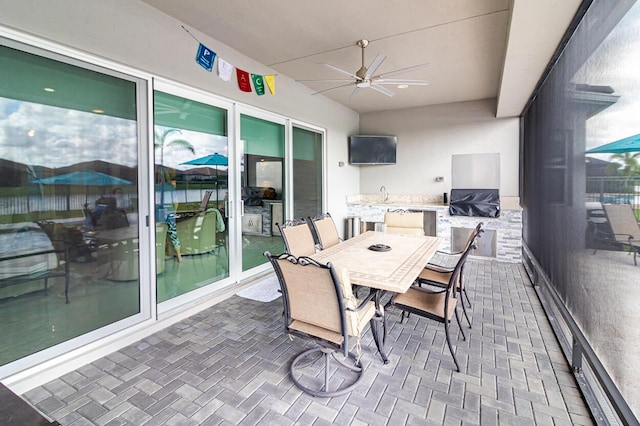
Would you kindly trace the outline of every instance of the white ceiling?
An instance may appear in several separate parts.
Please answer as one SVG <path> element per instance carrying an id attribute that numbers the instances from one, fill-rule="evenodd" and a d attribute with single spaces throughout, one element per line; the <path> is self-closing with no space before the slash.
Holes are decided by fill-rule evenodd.
<path id="1" fill-rule="evenodd" d="M 295 79 L 340 79 L 344 75 L 319 64 L 327 63 L 355 74 L 361 65 L 361 53 L 355 42 L 366 38 L 371 42 L 364 52 L 366 66 L 379 52 L 388 56 L 377 72 L 382 73 L 429 62 L 426 68 L 392 77 L 429 80 L 429 86 L 412 86 L 406 89 L 385 86 L 397 93 L 392 98 L 371 89 L 363 89 L 351 99 L 352 85 L 314 96 L 326 96 L 360 113 L 492 98 L 498 98 L 496 116 L 502 117 L 519 115 L 582 0 L 398 0 L 327 0 L 314 2 L 302 0 L 239 1 L 217 0 L 142 0 L 148 4 L 183 22 L 187 28 L 195 29 L 272 68 L 275 72 Z M 336 86 L 343 83 L 307 82 L 309 94 Z"/>

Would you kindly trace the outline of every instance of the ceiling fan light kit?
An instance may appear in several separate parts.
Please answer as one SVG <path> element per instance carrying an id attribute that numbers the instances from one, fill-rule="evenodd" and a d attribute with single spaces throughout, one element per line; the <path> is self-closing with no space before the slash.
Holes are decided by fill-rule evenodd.
<path id="1" fill-rule="evenodd" d="M 311 95 L 314 95 L 350 86 L 356 85 L 349 98 L 355 97 L 361 88 L 366 88 L 373 89 L 387 96 L 392 97 L 395 93 L 382 85 L 396 85 L 397 88 L 402 89 L 412 85 L 428 85 L 428 81 L 422 80 L 390 79 L 387 77 L 413 71 L 426 67 L 428 63 L 420 64 L 380 74 L 374 75 L 387 56 L 383 54 L 378 54 L 373 60 L 367 68 L 365 65 L 365 49 L 369 44 L 368 39 L 357 40 L 356 45 L 361 48 L 362 62 L 361 68 L 354 74 L 350 72 L 326 63 L 320 64 L 349 77 L 349 79 L 327 79 L 305 80 L 295 80 L 299 82 L 341 82 L 346 83 L 331 88 L 318 91 Z"/>

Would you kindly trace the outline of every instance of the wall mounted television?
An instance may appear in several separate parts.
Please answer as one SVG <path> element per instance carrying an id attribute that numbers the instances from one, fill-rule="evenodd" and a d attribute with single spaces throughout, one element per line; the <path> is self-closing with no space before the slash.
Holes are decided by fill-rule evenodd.
<path id="1" fill-rule="evenodd" d="M 396 159 L 397 137 L 393 136 L 369 135 L 353 135 L 349 137 L 349 163 L 353 165 L 396 164 Z"/>

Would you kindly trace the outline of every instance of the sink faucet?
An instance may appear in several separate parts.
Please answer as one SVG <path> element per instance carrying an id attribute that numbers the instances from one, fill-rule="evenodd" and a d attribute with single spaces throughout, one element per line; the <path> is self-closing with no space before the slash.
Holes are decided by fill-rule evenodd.
<path id="1" fill-rule="evenodd" d="M 382 192 L 383 196 L 383 202 L 387 202 L 389 197 L 389 196 L 384 185 L 380 187 L 380 192 Z"/>

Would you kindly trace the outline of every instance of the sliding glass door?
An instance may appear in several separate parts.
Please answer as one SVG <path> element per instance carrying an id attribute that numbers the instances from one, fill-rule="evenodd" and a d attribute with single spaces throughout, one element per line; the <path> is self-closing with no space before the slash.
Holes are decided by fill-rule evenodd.
<path id="1" fill-rule="evenodd" d="M 292 130 L 292 150 L 293 154 L 292 171 L 293 193 L 293 218 L 312 217 L 322 212 L 323 200 L 323 135 L 320 131 L 312 130 L 294 126 Z"/>
<path id="2" fill-rule="evenodd" d="M 278 233 L 276 224 L 283 221 L 286 195 L 285 174 L 285 124 L 240 113 L 240 191 L 241 195 L 240 206 L 240 213 L 242 272 L 263 264 L 268 260 L 262 254 L 267 250 L 273 253 L 281 253 L 284 249 L 282 238 Z"/>
<path id="3" fill-rule="evenodd" d="M 228 241 L 229 227 L 226 211 L 229 183 L 228 175 L 229 169 L 228 114 L 226 109 L 206 102 L 208 97 L 189 92 L 183 93 L 185 97 L 157 90 L 154 93 L 154 145 L 155 167 L 154 173 L 155 189 L 157 300 L 161 303 L 196 290 L 203 291 L 212 284 L 229 276 L 229 252 Z"/>
<path id="4" fill-rule="evenodd" d="M 146 81 L 118 72 L 0 39 L 0 222 L 0 377 L 7 376 L 5 366 L 17 360 L 23 365 L 34 364 L 150 317 L 149 304 L 141 295 L 148 294 L 147 263 L 140 254 L 138 238 L 148 238 L 147 230 L 139 228 L 139 199 L 145 184 L 141 179 L 145 166 L 138 153 L 146 149 L 145 133 L 139 131 L 146 119 Z M 57 345 L 60 350 L 45 351 Z"/>

